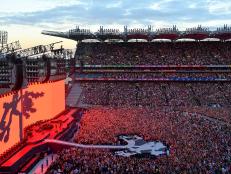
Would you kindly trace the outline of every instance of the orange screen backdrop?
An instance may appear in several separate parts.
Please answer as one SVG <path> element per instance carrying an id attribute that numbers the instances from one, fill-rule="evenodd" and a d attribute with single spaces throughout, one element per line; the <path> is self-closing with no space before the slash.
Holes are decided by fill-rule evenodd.
<path id="1" fill-rule="evenodd" d="M 0 99 L 0 145 L 0 154 L 5 151 L 10 147 L 12 147 L 15 143 L 20 141 L 19 122 L 19 118 L 21 113 L 20 98 L 20 94 L 19 92 L 17 93 L 8 95 L 1 98 Z"/>
<path id="2" fill-rule="evenodd" d="M 43 120 L 47 120 L 52 118 L 57 115 L 65 109 L 65 91 L 64 80 L 61 81 L 53 82 L 52 83 L 36 84 L 31 85 L 26 88 L 15 94 L 11 94 L 7 96 L 0 98 L 0 146 L 1 146 L 0 150 L 0 154 L 5 151 L 16 143 L 20 141 L 20 124 L 24 128 L 38 121 Z M 21 123 L 20 120 L 21 113 L 23 114 Z"/>
<path id="3" fill-rule="evenodd" d="M 24 119 L 23 123 L 24 127 L 26 127 L 40 120 L 45 120 L 50 119 L 57 115 L 65 109 L 65 90 L 64 81 L 60 81 L 56 82 L 43 84 L 32 85 L 28 88 L 23 90 L 23 95 L 27 98 L 23 102 L 24 108 L 23 106 Z M 31 106 L 32 110 L 26 108 L 26 107 L 31 105 L 32 104 L 32 106 Z M 30 117 L 26 118 L 27 113 L 29 113 L 28 116 Z M 29 101 L 27 96 L 29 92 Z"/>

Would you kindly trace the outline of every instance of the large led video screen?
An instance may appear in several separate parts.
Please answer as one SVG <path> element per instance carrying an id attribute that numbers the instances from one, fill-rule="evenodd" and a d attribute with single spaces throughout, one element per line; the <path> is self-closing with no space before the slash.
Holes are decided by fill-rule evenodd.
<path id="1" fill-rule="evenodd" d="M 47 120 L 52 118 L 57 115 L 65 109 L 65 90 L 64 81 L 59 81 L 57 82 L 48 83 L 42 84 L 32 85 L 28 88 L 23 90 L 23 93 L 24 97 L 22 101 L 23 101 L 23 106 L 22 110 L 24 117 L 24 122 L 23 120 L 24 127 L 26 127 L 38 121 L 43 120 Z"/>
<path id="2" fill-rule="evenodd" d="M 0 154 L 5 151 L 16 143 L 20 141 L 20 126 L 22 126 L 20 123 L 20 118 L 22 118 L 21 111 L 21 96 L 19 91 L 18 93 L 12 94 L 7 95 L 0 98 L 0 148 Z"/>
<path id="3" fill-rule="evenodd" d="M 35 84 L 31 85 L 26 88 L 19 91 L 19 92 L 10 94 L 6 96 L 0 97 L 0 147 L 1 145 L 0 151 L 0 155 L 5 151 L 11 147 L 16 143 L 20 141 L 20 136 L 23 136 L 23 132 L 24 128 L 38 121 L 43 120 L 47 120 L 53 118 L 65 109 L 65 90 L 64 81 L 62 81 L 40 84 Z"/>

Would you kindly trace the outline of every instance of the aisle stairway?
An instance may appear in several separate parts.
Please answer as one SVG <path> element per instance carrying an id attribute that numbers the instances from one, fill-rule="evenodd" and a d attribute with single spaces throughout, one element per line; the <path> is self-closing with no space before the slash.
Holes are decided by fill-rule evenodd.
<path id="1" fill-rule="evenodd" d="M 66 105 L 72 107 L 77 107 L 78 103 L 79 102 L 82 90 L 80 84 L 78 83 L 74 83 L 71 89 L 71 90 L 68 95 L 66 101 Z"/>

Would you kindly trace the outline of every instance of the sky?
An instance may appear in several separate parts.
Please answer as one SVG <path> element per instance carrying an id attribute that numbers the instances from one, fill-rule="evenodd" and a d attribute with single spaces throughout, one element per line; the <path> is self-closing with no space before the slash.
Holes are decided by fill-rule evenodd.
<path id="1" fill-rule="evenodd" d="M 206 27 L 210 27 L 213 31 L 216 27 L 221 27 L 225 24 L 231 25 L 231 0 L 0 0 L 0 30 L 7 30 L 9 37 L 8 42 L 19 40 L 23 48 L 25 48 L 41 44 L 47 44 L 62 40 L 65 48 L 74 48 L 77 42 L 55 37 L 42 35 L 41 30 L 66 31 L 80 25 L 80 28 L 91 29 L 91 31 L 97 31 L 102 24 L 105 28 L 117 28 L 123 31 L 123 26 L 127 25 L 129 29 L 133 27 L 138 28 L 142 27 L 145 28 L 149 25 L 153 25 L 154 29 L 176 25 L 181 30 L 190 27 L 195 27 L 199 24 Z"/>

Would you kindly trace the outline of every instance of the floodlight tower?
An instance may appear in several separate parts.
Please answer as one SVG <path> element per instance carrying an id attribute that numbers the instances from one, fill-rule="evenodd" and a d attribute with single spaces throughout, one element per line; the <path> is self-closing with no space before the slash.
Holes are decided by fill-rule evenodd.
<path id="1" fill-rule="evenodd" d="M 4 44 L 7 44 L 8 36 L 8 32 L 6 31 L 0 31 L 0 44 L 2 48 Z"/>

